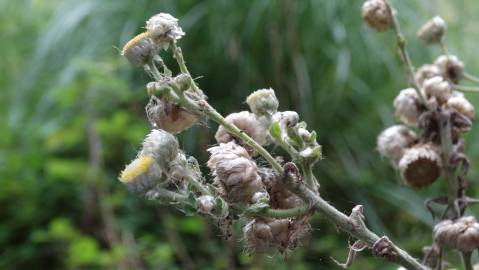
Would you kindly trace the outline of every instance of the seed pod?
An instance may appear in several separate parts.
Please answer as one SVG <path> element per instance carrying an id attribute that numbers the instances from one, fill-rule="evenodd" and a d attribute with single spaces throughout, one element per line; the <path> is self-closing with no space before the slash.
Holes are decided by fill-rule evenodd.
<path id="1" fill-rule="evenodd" d="M 395 114 L 403 123 L 407 125 L 417 127 L 419 118 L 423 112 L 420 105 L 420 100 L 418 95 L 416 91 L 412 88 L 408 88 L 402 90 L 395 99 L 393 104 L 395 109 Z"/>
<path id="2" fill-rule="evenodd" d="M 437 101 L 440 104 L 446 103 L 452 93 L 452 90 L 450 85 L 448 82 L 444 80 L 444 78 L 440 76 L 436 76 L 425 81 L 422 89 L 423 91 L 424 96 L 428 99 L 432 97 L 435 97 Z"/>
<path id="3" fill-rule="evenodd" d="M 128 42 L 124 46 L 122 50 L 121 55 L 127 58 L 130 63 L 136 66 L 142 66 L 150 62 L 157 53 L 158 53 L 159 47 L 156 43 L 152 37 L 147 31 L 136 36 Z"/>
<path id="4" fill-rule="evenodd" d="M 442 247 L 448 247 L 459 250 L 465 252 L 469 252 L 479 247 L 479 225 L 473 216 L 465 216 L 453 221 L 454 220 L 445 220 L 439 223 L 435 226 L 433 231 L 434 239 L 437 244 Z"/>
<path id="5" fill-rule="evenodd" d="M 363 3 L 362 10 L 362 17 L 367 24 L 374 29 L 379 32 L 383 32 L 387 31 L 391 28 L 392 20 L 386 4 L 384 0 L 368 0 Z"/>
<path id="6" fill-rule="evenodd" d="M 464 65 L 463 63 L 457 56 L 453 55 L 441 55 L 435 60 L 434 64 L 437 65 L 440 70 L 441 76 L 450 81 L 456 84 L 460 81 L 463 76 L 464 70 Z"/>
<path id="7" fill-rule="evenodd" d="M 199 117 L 197 114 L 188 111 L 166 97 L 159 98 L 155 96 L 152 96 L 146 108 L 147 117 L 152 125 L 154 126 L 175 134 L 180 133 L 190 128 L 194 124 L 198 121 Z"/>
<path id="8" fill-rule="evenodd" d="M 447 29 L 447 26 L 445 22 L 441 17 L 437 16 L 435 16 L 435 17 L 426 22 L 419 30 L 417 33 L 417 35 L 422 42 L 426 45 L 430 45 L 440 43 Z"/>
<path id="9" fill-rule="evenodd" d="M 196 201 L 197 204 L 197 208 L 200 213 L 207 214 L 211 214 L 214 209 L 215 204 L 215 200 L 213 196 L 208 195 L 204 195 L 199 197 L 198 197 Z"/>
<path id="10" fill-rule="evenodd" d="M 247 111 L 241 111 L 243 112 L 233 113 L 229 115 L 225 118 L 227 122 L 231 123 L 244 132 L 257 142 L 258 144 L 263 145 L 268 144 L 268 132 L 266 128 L 260 123 L 254 114 Z M 239 141 L 222 126 L 220 126 L 215 134 L 215 138 L 217 142 L 221 143 L 225 143 L 236 140 L 239 144 L 243 142 Z"/>
<path id="11" fill-rule="evenodd" d="M 416 142 L 417 138 L 416 134 L 411 130 L 405 126 L 401 125 L 396 125 L 390 127 L 386 129 L 378 136 L 377 141 L 377 149 L 380 154 L 384 157 L 389 158 L 394 166 L 397 167 L 399 161 L 402 157 L 406 149 L 410 147 Z"/>
<path id="12" fill-rule="evenodd" d="M 462 93 L 458 94 L 454 93 L 448 100 L 447 103 L 448 107 L 454 109 L 454 110 L 470 119 L 471 121 L 474 120 L 475 116 L 475 109 L 473 105 L 466 99 Z"/>
<path id="13" fill-rule="evenodd" d="M 251 203 L 253 195 L 256 193 L 264 190 L 260 177 L 257 172 L 257 165 L 251 158 L 245 148 L 238 145 L 233 142 L 221 143 L 217 146 L 209 148 L 208 151 L 211 155 L 206 165 L 212 170 L 212 173 L 215 177 L 215 183 L 220 189 L 225 200 L 229 202 L 234 202 Z"/>
<path id="14" fill-rule="evenodd" d="M 422 87 L 425 80 L 429 79 L 436 76 L 440 76 L 441 74 L 439 67 L 435 65 L 427 64 L 422 66 L 416 71 L 415 78 L 418 84 Z"/>
<path id="15" fill-rule="evenodd" d="M 139 156 L 129 164 L 126 167 L 121 173 L 119 179 L 122 183 L 126 185 L 130 190 L 140 193 L 145 193 L 156 185 L 160 180 L 162 176 L 162 170 L 159 166 L 151 156 Z"/>
<path id="16" fill-rule="evenodd" d="M 275 95 L 274 89 L 261 89 L 254 92 L 247 97 L 246 102 L 249 106 L 251 111 L 255 114 L 259 116 L 264 115 L 272 115 L 277 112 L 278 106 L 279 106 L 279 102 Z"/>
<path id="17" fill-rule="evenodd" d="M 410 186 L 417 188 L 420 188 L 431 184 L 437 180 L 441 173 L 442 161 L 439 149 L 431 144 L 419 144 L 407 149 L 399 162 L 399 168 L 403 181 Z"/>
<path id="18" fill-rule="evenodd" d="M 174 160 L 177 156 L 179 151 L 179 145 L 176 137 L 169 133 L 163 130 L 159 129 L 153 129 L 147 136 L 144 141 L 142 149 L 140 153 L 141 156 L 150 156 L 159 164 L 161 168 L 165 169 L 169 167 L 169 163 Z"/>
<path id="19" fill-rule="evenodd" d="M 166 13 L 160 13 L 153 16 L 146 22 L 146 28 L 149 33 L 154 36 L 158 44 L 165 49 L 167 49 L 170 41 L 174 41 L 179 39 L 185 35 L 185 34 L 181 28 L 178 24 L 178 19 Z"/>

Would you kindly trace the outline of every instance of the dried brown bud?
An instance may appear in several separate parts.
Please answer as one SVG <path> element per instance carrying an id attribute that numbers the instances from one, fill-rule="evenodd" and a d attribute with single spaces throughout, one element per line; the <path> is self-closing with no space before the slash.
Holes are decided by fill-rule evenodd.
<path id="1" fill-rule="evenodd" d="M 405 126 L 401 125 L 396 125 L 390 127 L 386 129 L 378 136 L 377 141 L 377 149 L 381 156 L 389 158 L 394 166 L 397 167 L 399 161 L 402 157 L 405 150 L 413 145 L 417 139 L 416 134 L 411 130 Z"/>
<path id="2" fill-rule="evenodd" d="M 158 53 L 159 47 L 151 36 L 147 31 L 136 36 L 125 44 L 122 50 L 121 55 L 127 58 L 130 63 L 137 66 L 142 66 L 150 62 L 157 53 Z"/>
<path id="3" fill-rule="evenodd" d="M 427 64 L 422 66 L 416 71 L 415 78 L 418 84 L 422 87 L 425 80 L 429 79 L 436 76 L 440 76 L 441 72 L 438 66 L 436 65 Z"/>
<path id="4" fill-rule="evenodd" d="M 395 99 L 393 104 L 395 109 L 395 115 L 405 124 L 411 126 L 417 126 L 419 118 L 422 114 L 422 110 L 420 106 L 420 100 L 418 95 L 415 89 L 411 88 L 407 88 L 402 90 Z"/>
<path id="5" fill-rule="evenodd" d="M 445 247 L 445 246 L 462 251 L 466 252 L 470 252 L 479 247 L 479 225 L 473 216 L 465 216 L 467 217 L 462 217 L 456 220 L 445 220 L 437 224 L 434 228 L 433 234 L 435 240 L 440 246 Z"/>
<path id="6" fill-rule="evenodd" d="M 422 88 L 424 96 L 428 99 L 432 97 L 435 97 L 438 103 L 441 104 L 445 103 L 448 100 L 452 93 L 452 90 L 450 84 L 446 81 L 445 81 L 443 77 L 439 76 L 438 76 L 425 80 Z"/>
<path id="7" fill-rule="evenodd" d="M 463 63 L 457 56 L 453 55 L 441 55 L 435 60 L 434 64 L 437 65 L 440 70 L 441 74 L 441 76 L 450 81 L 456 84 L 460 81 L 463 76 L 464 70 L 464 65 Z"/>
<path id="8" fill-rule="evenodd" d="M 268 131 L 258 120 L 254 114 L 247 111 L 241 111 L 243 112 L 233 113 L 225 117 L 226 121 L 234 125 L 238 128 L 243 131 L 252 138 L 260 145 L 264 145 L 268 143 Z M 215 139 L 220 143 L 224 143 L 229 142 L 235 140 L 235 137 L 231 134 L 222 126 L 220 126 L 217 131 L 215 135 Z"/>
<path id="9" fill-rule="evenodd" d="M 368 0 L 363 3 L 362 10 L 362 17 L 368 25 L 377 31 L 382 32 L 388 31 L 390 28 L 392 23 L 392 19 L 388 9 L 387 5 L 384 0 Z"/>
<path id="10" fill-rule="evenodd" d="M 463 94 L 458 92 L 454 92 L 454 94 L 448 99 L 447 103 L 448 107 L 452 108 L 453 109 L 459 113 L 465 116 L 471 120 L 475 119 L 475 109 L 473 105 L 465 98 Z"/>
<path id="11" fill-rule="evenodd" d="M 419 30 L 417 34 L 417 35 L 422 42 L 426 45 L 430 45 L 440 43 L 447 29 L 447 26 L 445 22 L 441 17 L 437 16 L 435 16 L 435 17 L 426 22 Z"/>
<path id="12" fill-rule="evenodd" d="M 159 98 L 155 96 L 152 96 L 146 108 L 147 116 L 151 124 L 155 127 L 160 128 L 172 133 L 180 133 L 190 128 L 194 124 L 198 121 L 199 117 L 197 114 L 188 111 L 178 105 L 166 97 Z"/>
<path id="13" fill-rule="evenodd" d="M 251 203 L 253 195 L 257 192 L 264 190 L 263 185 L 257 171 L 257 165 L 251 158 L 245 148 L 238 145 L 233 142 L 221 143 L 217 146 L 209 148 L 208 151 L 211 155 L 206 165 L 211 169 L 213 174 L 215 177 L 215 182 L 219 187 L 223 197 L 230 202 L 236 202 Z"/>
<path id="14" fill-rule="evenodd" d="M 435 146 L 431 144 L 418 144 L 406 150 L 403 156 L 399 162 L 399 168 L 402 178 L 405 182 L 407 184 L 413 187 L 420 188 L 431 184 L 437 180 L 441 173 L 442 161 L 439 149 Z"/>

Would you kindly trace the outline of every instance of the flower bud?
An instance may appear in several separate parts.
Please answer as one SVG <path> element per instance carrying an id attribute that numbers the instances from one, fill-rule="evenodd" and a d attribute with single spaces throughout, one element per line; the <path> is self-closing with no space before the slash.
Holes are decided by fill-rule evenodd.
<path id="1" fill-rule="evenodd" d="M 429 79 L 436 76 L 440 76 L 441 74 L 439 67 L 435 65 L 427 64 L 422 66 L 416 71 L 415 78 L 418 84 L 422 87 L 425 80 Z"/>
<path id="2" fill-rule="evenodd" d="M 180 133 L 190 128 L 194 124 L 198 121 L 199 116 L 196 114 L 188 111 L 166 97 L 159 98 L 155 96 L 152 96 L 146 108 L 147 116 L 150 122 L 154 126 L 175 134 Z"/>
<path id="3" fill-rule="evenodd" d="M 179 145 L 177 139 L 171 134 L 163 130 L 159 129 L 153 129 L 147 136 L 144 141 L 142 147 L 140 154 L 142 156 L 150 156 L 164 169 L 168 168 L 169 163 L 174 160 L 177 156 L 179 151 Z"/>
<path id="4" fill-rule="evenodd" d="M 435 97 L 438 103 L 441 104 L 445 103 L 448 100 L 452 93 L 452 90 L 450 84 L 446 81 L 445 81 L 443 77 L 439 76 L 438 76 L 425 80 L 422 90 L 427 99 L 428 99 L 432 97 Z"/>
<path id="5" fill-rule="evenodd" d="M 174 41 L 179 39 L 185 35 L 185 34 L 181 28 L 178 24 L 178 19 L 166 13 L 160 13 L 153 16 L 146 22 L 146 30 L 153 35 L 162 48 L 167 49 L 170 41 Z"/>
<path id="6" fill-rule="evenodd" d="M 271 115 L 277 112 L 278 106 L 279 106 L 279 102 L 275 95 L 274 89 L 261 89 L 254 92 L 247 97 L 246 102 L 249 106 L 251 111 L 255 114 L 260 116 L 263 115 Z"/>
<path id="7" fill-rule="evenodd" d="M 387 5 L 384 0 L 368 0 L 363 3 L 362 10 L 362 17 L 368 25 L 374 29 L 379 32 L 384 32 L 389 30 L 391 26 L 392 22 L 391 14 L 389 12 Z"/>
<path id="8" fill-rule="evenodd" d="M 395 109 L 395 115 L 405 124 L 411 126 L 417 126 L 419 118 L 422 113 L 422 110 L 420 106 L 420 100 L 418 95 L 415 89 L 411 88 L 407 88 L 402 90 L 395 99 L 393 104 Z"/>
<path id="9" fill-rule="evenodd" d="M 200 213 L 207 214 L 211 214 L 214 209 L 215 205 L 215 200 L 213 196 L 208 195 L 204 195 L 199 197 L 198 197 L 196 201 L 197 205 L 197 208 Z"/>
<path id="10" fill-rule="evenodd" d="M 244 132 L 253 139 L 260 145 L 264 145 L 268 143 L 268 132 L 266 128 L 260 123 L 254 114 L 247 111 L 241 111 L 243 112 L 233 113 L 229 115 L 225 118 L 227 122 L 231 123 Z M 215 134 L 215 138 L 217 142 L 222 143 L 226 143 L 235 140 L 235 137 L 231 134 L 222 126 L 220 126 Z M 241 141 L 237 143 L 242 143 Z"/>
<path id="11" fill-rule="evenodd" d="M 434 64 L 437 65 L 440 71 L 442 77 L 456 84 L 460 81 L 463 76 L 464 70 L 464 65 L 462 61 L 460 61 L 458 57 L 454 55 L 441 55 L 435 60 Z"/>
<path id="12" fill-rule="evenodd" d="M 127 185 L 129 189 L 139 193 L 145 193 L 156 185 L 160 180 L 162 176 L 162 170 L 152 157 L 148 156 L 142 156 L 140 155 L 128 165 L 126 167 L 121 173 L 119 179 L 123 184 Z"/>
<path id="13" fill-rule="evenodd" d="M 268 203 L 270 198 L 268 193 L 264 191 L 260 191 L 255 193 L 252 198 L 252 203 Z"/>
<path id="14" fill-rule="evenodd" d="M 417 33 L 417 35 L 422 42 L 426 45 L 430 45 L 440 43 L 447 29 L 447 26 L 445 22 L 441 17 L 437 16 L 435 16 L 435 17 L 426 22 L 419 30 Z"/>
<path id="15" fill-rule="evenodd" d="M 407 184 L 413 187 L 420 188 L 431 184 L 437 180 L 441 173 L 442 161 L 439 149 L 431 144 L 420 144 L 406 150 L 403 156 L 399 162 L 399 168 L 403 180 Z"/>
<path id="16" fill-rule="evenodd" d="M 280 125 L 283 130 L 285 130 L 289 127 L 293 127 L 297 124 L 299 120 L 299 116 L 297 112 L 293 111 L 284 111 L 282 112 L 277 112 L 277 113 L 273 115 L 273 121 L 275 122 L 279 122 Z"/>
<path id="17" fill-rule="evenodd" d="M 471 120 L 473 120 L 475 116 L 475 109 L 473 105 L 466 99 L 462 93 L 459 95 L 455 93 L 448 99 L 447 104 L 448 107 L 453 109 L 459 113 L 465 116 Z"/>
<path id="18" fill-rule="evenodd" d="M 442 247 L 448 247 L 459 250 L 465 252 L 469 252 L 479 247 L 479 225 L 473 216 L 465 216 L 453 221 L 454 220 L 445 220 L 439 223 L 435 226 L 433 231 L 434 239 L 437 244 Z"/>
<path id="19" fill-rule="evenodd" d="M 413 145 L 417 139 L 416 134 L 411 130 L 405 126 L 401 125 L 396 125 L 390 127 L 386 129 L 378 136 L 377 141 L 377 149 L 381 156 L 389 158 L 394 166 L 396 167 L 399 161 L 402 157 L 405 150 Z"/>
<path id="20" fill-rule="evenodd" d="M 234 202 L 251 203 L 254 194 L 264 190 L 261 178 L 258 174 L 258 169 L 256 163 L 251 158 L 245 148 L 244 148 L 232 142 L 222 143 L 217 146 L 209 148 L 208 151 L 211 155 L 207 163 L 207 165 L 212 171 L 213 176 L 215 176 L 215 184 L 220 187 L 220 191 L 225 200 L 229 202 Z"/>
<path id="21" fill-rule="evenodd" d="M 127 58 L 130 63 L 136 66 L 142 66 L 150 62 L 157 53 L 159 49 L 158 45 L 156 44 L 154 40 L 148 32 L 144 32 L 136 36 L 125 44 L 121 52 L 121 55 Z"/>

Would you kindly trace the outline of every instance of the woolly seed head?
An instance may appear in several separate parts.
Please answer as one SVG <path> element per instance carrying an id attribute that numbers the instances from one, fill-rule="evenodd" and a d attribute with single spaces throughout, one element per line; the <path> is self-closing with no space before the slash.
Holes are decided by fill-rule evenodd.
<path id="1" fill-rule="evenodd" d="M 399 161 L 402 157 L 405 150 L 413 145 L 417 139 L 416 134 L 411 130 L 405 126 L 401 125 L 396 125 L 390 127 L 386 129 L 378 136 L 377 141 L 377 149 L 381 156 L 391 159 L 392 164 L 396 167 Z"/>
<path id="2" fill-rule="evenodd" d="M 146 156 L 150 156 L 163 168 L 167 168 L 169 163 L 174 160 L 177 156 L 179 151 L 179 145 L 177 139 L 171 134 L 163 130 L 159 129 L 153 129 L 147 136 L 144 141 L 142 149 L 139 155 Z"/>
<path id="3" fill-rule="evenodd" d="M 456 84 L 460 81 L 463 75 L 464 71 L 464 65 L 463 63 L 457 56 L 453 55 L 441 55 L 435 60 L 434 64 L 437 65 L 440 70 L 442 76 L 446 79 Z"/>
<path id="4" fill-rule="evenodd" d="M 156 183 L 160 180 L 162 173 L 161 169 L 152 157 L 148 156 L 139 156 L 129 164 L 126 167 L 121 173 L 119 179 L 122 183 L 128 186 L 128 188 L 139 193 L 143 193 L 154 187 Z"/>
<path id="5" fill-rule="evenodd" d="M 422 87 L 425 80 L 429 79 L 436 76 L 440 76 L 441 72 L 438 66 L 430 64 L 427 64 L 422 66 L 416 71 L 415 78 L 419 85 Z"/>
<path id="6" fill-rule="evenodd" d="M 279 106 L 279 102 L 275 95 L 274 89 L 261 89 L 254 92 L 247 97 L 246 102 L 249 106 L 252 112 L 257 115 L 271 115 L 277 112 L 278 106 Z"/>
<path id="7" fill-rule="evenodd" d="M 200 213 L 207 214 L 211 214 L 214 209 L 215 204 L 215 200 L 213 196 L 208 195 L 204 195 L 199 197 L 198 197 L 196 201 L 197 204 L 197 208 Z"/>
<path id="8" fill-rule="evenodd" d="M 441 173 L 442 161 L 439 149 L 431 144 L 419 144 L 406 150 L 403 156 L 399 162 L 399 168 L 402 178 L 405 182 L 407 184 L 413 187 L 420 188 L 431 184 L 437 180 Z"/>
<path id="9" fill-rule="evenodd" d="M 266 128 L 260 122 L 254 114 L 247 111 L 242 111 L 237 113 L 233 113 L 229 115 L 225 119 L 226 121 L 234 125 L 255 140 L 258 144 L 263 145 L 268 144 L 268 132 Z M 231 134 L 222 126 L 220 126 L 215 134 L 215 138 L 217 142 L 222 143 L 226 143 L 237 139 Z"/>
<path id="10" fill-rule="evenodd" d="M 443 77 L 439 76 L 435 76 L 435 77 L 428 79 L 424 82 L 422 90 L 423 90 L 424 94 L 428 99 L 432 97 L 435 97 L 437 101 L 441 104 L 445 103 L 448 100 L 452 93 L 452 90 L 450 84 L 446 81 L 445 81 Z"/>
<path id="11" fill-rule="evenodd" d="M 362 8 L 362 18 L 368 25 L 374 29 L 379 32 L 383 32 L 388 31 L 391 27 L 392 23 L 392 19 L 389 12 L 387 5 L 384 0 L 368 0 L 363 3 Z"/>
<path id="12" fill-rule="evenodd" d="M 448 107 L 453 109 L 463 115 L 467 117 L 471 120 L 475 119 L 475 109 L 473 105 L 466 99 L 462 93 L 459 95 L 454 93 L 452 97 L 448 99 L 447 104 Z"/>
<path id="13" fill-rule="evenodd" d="M 157 38 L 166 42 L 167 47 L 168 42 L 177 40 L 183 37 L 185 34 L 182 29 L 178 24 L 178 19 L 167 13 L 160 13 L 153 16 L 146 22 L 146 27 L 147 31 Z"/>
<path id="14" fill-rule="evenodd" d="M 447 29 L 447 27 L 446 23 L 441 17 L 437 16 L 435 16 L 424 24 L 419 30 L 417 33 L 418 38 L 426 45 L 430 45 L 440 43 Z"/>
<path id="15" fill-rule="evenodd" d="M 195 124 L 199 120 L 199 116 L 184 109 L 178 105 L 174 102 L 165 97 L 159 98 L 152 96 L 146 108 L 147 116 L 151 124 L 154 126 L 175 134 L 180 133 L 188 129 Z"/>
<path id="16" fill-rule="evenodd" d="M 405 124 L 411 126 L 417 126 L 419 118 L 422 112 L 420 105 L 420 100 L 418 95 L 415 89 L 411 88 L 407 88 L 400 91 L 399 95 L 395 99 L 393 103 L 395 110 L 395 115 Z"/>
<path id="17" fill-rule="evenodd" d="M 157 44 L 156 44 L 154 40 L 148 32 L 144 32 L 136 36 L 125 44 L 121 52 L 121 55 L 127 58 L 130 63 L 136 66 L 142 66 L 148 63 L 157 53 L 159 48 Z"/>
<path id="18" fill-rule="evenodd" d="M 470 252 L 479 247 L 479 225 L 473 216 L 465 216 L 453 221 L 454 220 L 445 220 L 439 223 L 435 226 L 433 231 L 434 239 L 441 247 L 448 247 L 462 251 L 466 252 Z"/>

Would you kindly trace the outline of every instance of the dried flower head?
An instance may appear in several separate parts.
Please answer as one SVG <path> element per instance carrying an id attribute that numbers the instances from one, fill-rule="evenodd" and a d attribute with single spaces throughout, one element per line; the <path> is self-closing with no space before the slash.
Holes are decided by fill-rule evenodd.
<path id="1" fill-rule="evenodd" d="M 413 187 L 420 188 L 431 184 L 437 180 L 441 173 L 442 161 L 439 149 L 435 146 L 429 143 L 427 144 L 419 144 L 407 149 L 399 162 L 399 168 L 403 180 L 407 184 Z"/>
<path id="2" fill-rule="evenodd" d="M 282 177 L 277 172 L 270 168 L 262 167 L 258 169 L 258 172 L 264 185 L 266 188 L 270 198 L 269 201 L 270 207 L 274 209 L 288 209 L 300 206 L 304 204 L 302 199 L 288 189 L 281 180 Z"/>
<path id="3" fill-rule="evenodd" d="M 368 0 L 363 3 L 362 8 L 362 17 L 368 25 L 377 31 L 382 32 L 388 31 L 390 28 L 392 23 L 392 19 L 387 6 L 386 2 L 383 0 Z"/>
<path id="4" fill-rule="evenodd" d="M 424 95 L 428 99 L 432 98 L 430 97 L 435 97 L 437 102 L 440 104 L 446 103 L 452 93 L 452 90 L 450 85 L 443 77 L 439 76 L 435 76 L 435 77 L 428 79 L 424 82 L 422 90 Z"/>
<path id="5" fill-rule="evenodd" d="M 422 87 L 424 82 L 426 80 L 436 76 L 440 76 L 441 72 L 438 66 L 430 64 L 427 64 L 422 66 L 416 71 L 415 78 L 418 84 Z"/>
<path id="6" fill-rule="evenodd" d="M 136 192 L 140 193 L 144 193 L 152 188 L 159 182 L 162 175 L 162 170 L 156 162 L 151 156 L 139 156 L 130 163 L 126 167 L 121 173 L 119 178 L 120 182 L 124 183 L 130 189 Z"/>
<path id="7" fill-rule="evenodd" d="M 169 133 L 163 130 L 159 129 L 153 129 L 147 136 L 144 141 L 142 147 L 140 154 L 140 156 L 149 156 L 153 158 L 161 167 L 165 169 L 169 167 L 169 163 L 174 160 L 177 156 L 179 151 L 179 145 L 176 137 Z"/>
<path id="8" fill-rule="evenodd" d="M 395 115 L 405 124 L 411 126 L 417 126 L 419 118 L 423 111 L 420 104 L 420 100 L 418 95 L 415 89 L 411 88 L 407 88 L 400 91 L 399 95 L 395 99 L 393 103 L 395 110 Z"/>
<path id="9" fill-rule="evenodd" d="M 127 58 L 130 63 L 136 66 L 142 66 L 150 62 L 157 53 L 158 53 L 159 47 L 156 43 L 149 32 L 145 32 L 136 36 L 125 44 L 121 52 L 121 55 Z"/>
<path id="10" fill-rule="evenodd" d="M 162 48 L 167 49 L 170 42 L 182 38 L 185 34 L 181 28 L 178 24 L 178 19 L 169 14 L 165 13 L 160 13 L 153 16 L 146 22 L 146 28 L 149 33 L 154 36 L 157 42 Z"/>
<path id="11" fill-rule="evenodd" d="M 257 115 L 272 115 L 277 112 L 279 106 L 279 102 L 275 95 L 274 89 L 261 89 L 254 92 L 247 97 L 246 102 L 249 106 L 252 112 Z"/>
<path id="12" fill-rule="evenodd" d="M 465 216 L 453 221 L 454 220 L 445 220 L 439 223 L 435 226 L 433 231 L 434 239 L 441 247 L 448 247 L 462 251 L 466 252 L 470 252 L 479 247 L 479 225 L 473 216 Z"/>
<path id="13" fill-rule="evenodd" d="M 447 104 L 448 107 L 454 109 L 454 110 L 472 120 L 475 118 L 475 109 L 473 105 L 465 98 L 463 94 L 458 92 L 454 92 L 454 94 L 448 99 Z"/>
<path id="14" fill-rule="evenodd" d="M 441 55 L 435 60 L 434 64 L 437 65 L 440 70 L 442 76 L 446 79 L 456 84 L 460 81 L 463 76 L 464 70 L 464 65 L 463 63 L 457 56 L 453 55 Z"/>
<path id="15" fill-rule="evenodd" d="M 390 127 L 386 129 L 378 136 L 377 141 L 377 149 L 381 156 L 391 159 L 392 164 L 396 167 L 399 161 L 402 157 L 406 149 L 410 147 L 416 142 L 417 138 L 416 134 L 411 130 L 405 126 L 401 125 L 396 125 Z"/>
<path id="16" fill-rule="evenodd" d="M 226 117 L 226 121 L 234 125 L 255 140 L 258 144 L 263 145 L 268 144 L 268 133 L 266 127 L 260 123 L 255 114 L 251 113 L 247 111 L 242 111 L 240 112 L 231 114 Z M 224 143 L 232 141 L 236 141 L 237 143 L 242 144 L 242 142 L 238 140 L 231 134 L 222 126 L 220 126 L 217 131 L 215 135 L 216 141 L 220 143 Z"/>
<path id="17" fill-rule="evenodd" d="M 437 16 L 435 16 L 424 24 L 419 30 L 417 33 L 417 35 L 422 42 L 426 45 L 430 45 L 440 43 L 447 29 L 447 27 L 446 23 L 441 17 Z"/>
<path id="18" fill-rule="evenodd" d="M 256 163 L 252 160 L 245 148 L 242 147 L 233 142 L 226 143 L 221 143 L 217 146 L 209 148 L 208 151 L 211 155 L 206 165 L 211 169 L 213 174 L 215 177 L 215 184 L 219 187 L 223 197 L 230 202 L 236 202 L 251 203 L 253 195 L 256 193 L 264 190 Z"/>
<path id="19" fill-rule="evenodd" d="M 151 96 L 150 100 L 146 108 L 147 116 L 151 124 L 155 127 L 160 128 L 172 133 L 180 133 L 190 128 L 194 124 L 198 121 L 199 117 L 197 114 L 188 111 L 166 97 L 159 98 L 155 96 Z"/>
<path id="20" fill-rule="evenodd" d="M 215 200 L 213 196 L 208 195 L 205 195 L 198 197 L 196 201 L 198 211 L 201 213 L 206 214 L 211 214 L 214 209 L 215 204 Z"/>
<path id="21" fill-rule="evenodd" d="M 284 112 L 279 112 L 273 115 L 273 119 L 275 122 L 279 122 L 283 130 L 289 127 L 293 127 L 297 124 L 299 120 L 299 116 L 297 112 L 293 111 L 282 111 Z"/>

